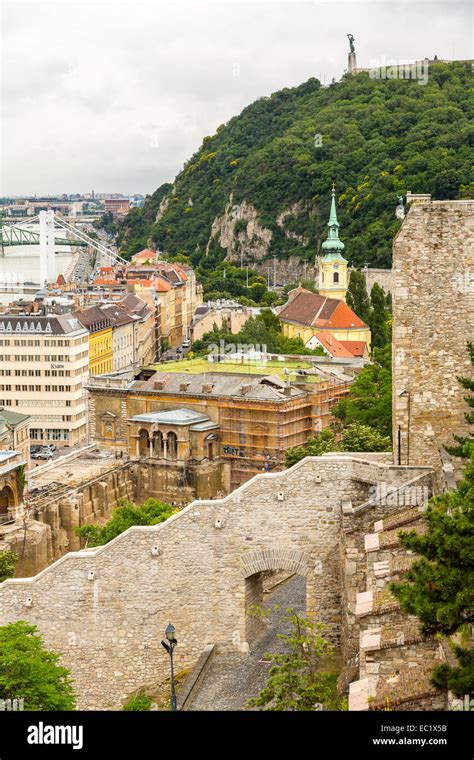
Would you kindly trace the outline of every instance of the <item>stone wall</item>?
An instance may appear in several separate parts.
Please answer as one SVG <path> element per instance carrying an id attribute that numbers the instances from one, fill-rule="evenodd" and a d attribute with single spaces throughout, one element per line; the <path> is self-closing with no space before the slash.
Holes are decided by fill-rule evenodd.
<path id="1" fill-rule="evenodd" d="M 343 507 L 345 520 L 350 520 L 349 501 L 354 507 L 367 498 L 371 484 L 392 479 L 397 468 L 374 461 L 363 462 L 364 455 L 333 457 L 307 458 L 288 470 L 257 476 L 222 500 L 194 502 L 165 522 L 153 527 L 133 527 L 103 547 L 68 554 L 34 578 L 9 580 L 0 586 L 0 625 L 22 618 L 38 625 L 48 647 L 61 653 L 63 665 L 71 669 L 79 699 L 79 707 L 87 709 L 115 709 L 134 690 L 153 680 L 156 684 L 168 677 L 168 662 L 160 644 L 162 633 L 170 620 L 177 628 L 176 669 L 192 665 L 208 644 L 245 653 L 253 643 L 254 630 L 246 614 L 246 598 L 254 604 L 259 595 L 259 574 L 278 569 L 305 576 L 307 589 L 307 614 L 326 624 L 329 635 L 337 644 L 341 635 L 341 621 L 345 605 L 339 552 Z M 357 469 L 365 480 L 357 480 Z"/>
<path id="2" fill-rule="evenodd" d="M 396 457 L 398 453 L 398 440 L 400 434 L 400 462 L 440 466 L 438 446 L 453 444 L 453 435 L 468 432 L 464 416 L 467 406 L 463 398 L 465 393 L 456 380 L 457 375 L 468 375 L 472 372 L 465 342 L 474 336 L 474 200 L 460 201 L 426 201 L 413 203 L 395 239 L 393 249 L 394 299 L 393 306 L 393 438 Z"/>

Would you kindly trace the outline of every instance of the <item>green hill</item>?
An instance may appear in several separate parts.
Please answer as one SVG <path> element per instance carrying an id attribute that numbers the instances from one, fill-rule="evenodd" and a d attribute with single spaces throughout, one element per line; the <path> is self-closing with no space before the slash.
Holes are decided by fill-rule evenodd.
<path id="1" fill-rule="evenodd" d="M 173 256 L 181 253 L 206 269 L 215 267 L 225 256 L 249 262 L 275 256 L 282 258 L 296 256 L 311 263 L 326 232 L 332 182 L 336 182 L 339 219 L 347 257 L 354 265 L 390 266 L 392 238 L 400 225 L 394 214 L 398 196 L 408 191 L 431 193 L 435 199 L 474 198 L 473 153 L 474 138 L 471 66 L 460 63 L 432 65 L 426 86 L 413 81 L 371 79 L 366 73 L 347 77 L 325 88 L 314 78 L 295 88 L 282 90 L 255 102 L 203 140 L 201 148 L 186 163 L 172 185 L 163 185 L 147 198 L 144 209 L 133 209 L 119 228 L 119 242 L 124 255 L 131 255 L 152 240 L 161 251 Z"/>

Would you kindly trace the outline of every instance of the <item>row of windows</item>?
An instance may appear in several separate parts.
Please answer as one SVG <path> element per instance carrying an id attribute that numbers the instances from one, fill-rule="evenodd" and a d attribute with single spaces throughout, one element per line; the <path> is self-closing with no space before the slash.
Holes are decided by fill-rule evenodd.
<path id="1" fill-rule="evenodd" d="M 52 441 L 69 440 L 69 431 L 60 429 L 49 429 L 43 430 L 39 428 L 32 428 L 30 432 L 30 436 L 32 440 L 48 440 Z"/>
<path id="2" fill-rule="evenodd" d="M 0 399 L 0 405 L 3 407 L 19 406 L 20 407 L 28 407 L 37 406 L 37 400 L 27 399 Z M 71 407 L 72 403 L 70 400 L 64 400 L 52 399 L 50 400 L 42 400 L 41 406 L 49 407 L 53 407 L 57 406 L 62 407 Z"/>
<path id="3" fill-rule="evenodd" d="M 7 361 L 27 362 L 37 362 L 41 361 L 54 362 L 70 362 L 79 360 L 88 356 L 88 352 L 86 351 L 73 356 L 65 355 L 44 355 L 40 354 L 30 355 L 15 355 L 11 356 L 7 355 L 0 355 L 0 361 L 9 362 Z"/>
<path id="4" fill-rule="evenodd" d="M 73 392 L 81 389 L 82 385 L 81 384 L 64 386 L 65 385 L 30 385 L 24 384 L 18 385 L 4 384 L 0 384 L 0 391 L 18 391 L 27 392 L 25 391 L 39 392 L 43 391 L 48 392 Z"/>
<path id="5" fill-rule="evenodd" d="M 104 374 L 112 371 L 112 360 L 108 359 L 107 361 L 101 362 L 94 366 L 93 371 L 91 367 L 91 374 L 97 375 Z"/>
<path id="6" fill-rule="evenodd" d="M 85 335 L 83 339 L 70 340 L 58 339 L 60 340 L 36 339 L 15 340 L 5 339 L 0 339 L 0 346 L 44 346 L 48 347 L 63 346 L 75 346 L 88 342 L 88 337 Z"/>
<path id="7" fill-rule="evenodd" d="M 0 379 L 2 376 L 11 377 L 39 377 L 43 376 L 48 377 L 75 377 L 79 375 L 84 375 L 84 368 L 79 368 L 75 370 L 19 370 L 13 371 L 9 369 L 0 369 Z"/>

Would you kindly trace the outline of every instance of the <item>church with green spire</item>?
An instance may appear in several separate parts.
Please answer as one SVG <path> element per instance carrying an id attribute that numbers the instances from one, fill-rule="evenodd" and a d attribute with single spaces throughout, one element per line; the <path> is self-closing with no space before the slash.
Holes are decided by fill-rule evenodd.
<path id="1" fill-rule="evenodd" d="M 335 198 L 335 188 L 333 183 L 330 214 L 328 224 L 328 235 L 326 240 L 322 244 L 323 255 L 319 263 L 319 277 L 318 286 L 319 294 L 326 297 L 339 299 L 345 302 L 348 285 L 348 263 L 341 253 L 345 247 L 343 242 L 339 237 L 339 224 L 337 217 Z"/>

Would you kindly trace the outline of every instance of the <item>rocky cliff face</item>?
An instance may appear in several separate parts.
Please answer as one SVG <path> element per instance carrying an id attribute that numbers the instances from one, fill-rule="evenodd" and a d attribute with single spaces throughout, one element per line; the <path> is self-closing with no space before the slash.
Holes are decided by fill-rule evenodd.
<path id="1" fill-rule="evenodd" d="M 273 235 L 273 231 L 265 227 L 259 222 L 256 208 L 246 201 L 236 205 L 231 194 L 223 215 L 214 219 L 206 250 L 207 254 L 213 239 L 227 252 L 226 259 L 250 266 L 268 279 L 271 285 L 284 285 L 300 278 L 315 278 L 315 267 L 294 256 L 283 260 L 270 256 L 270 245 Z M 298 215 L 303 209 L 302 203 L 296 203 L 280 213 L 276 222 L 287 238 L 308 245 L 308 241 L 302 236 L 285 228 L 285 219 Z"/>

